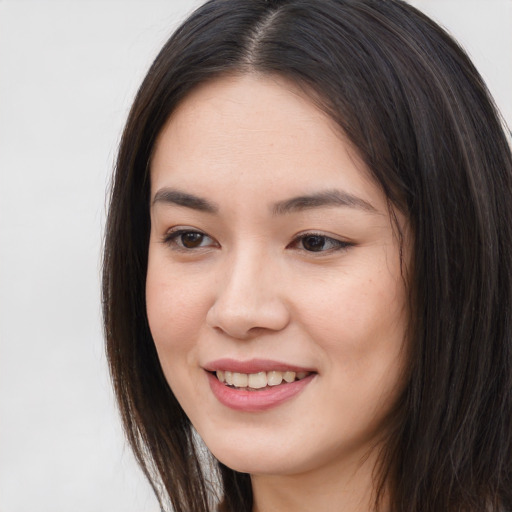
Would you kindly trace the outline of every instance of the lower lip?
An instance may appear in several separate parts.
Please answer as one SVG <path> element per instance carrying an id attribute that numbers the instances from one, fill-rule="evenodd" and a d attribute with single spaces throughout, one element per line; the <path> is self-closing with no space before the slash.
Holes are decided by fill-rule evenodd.
<path id="1" fill-rule="evenodd" d="M 248 391 L 244 389 L 238 389 L 229 387 L 222 383 L 212 373 L 207 372 L 210 386 L 213 393 L 219 402 L 232 409 L 245 412 L 255 412 L 264 411 L 276 407 L 292 398 L 298 394 L 311 382 L 315 375 L 314 373 L 300 380 L 297 380 L 291 383 L 285 383 L 277 386 L 267 387 L 263 389 L 255 391 Z"/>

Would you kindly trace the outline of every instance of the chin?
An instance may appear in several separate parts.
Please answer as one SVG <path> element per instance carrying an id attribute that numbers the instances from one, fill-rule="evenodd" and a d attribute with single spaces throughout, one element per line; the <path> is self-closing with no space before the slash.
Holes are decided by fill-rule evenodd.
<path id="1" fill-rule="evenodd" d="M 289 461 L 286 463 L 283 462 L 283 456 L 269 456 L 271 457 L 262 456 L 261 453 L 250 455 L 246 453 L 220 453 L 221 457 L 215 456 L 219 461 L 231 469 L 241 473 L 247 473 L 253 475 L 287 475 L 302 472 L 299 465 Z"/>
<path id="2" fill-rule="evenodd" d="M 263 439 L 259 442 L 252 443 L 249 437 L 248 441 L 237 436 L 233 437 L 230 433 L 224 432 L 220 439 L 207 436 L 203 441 L 216 459 L 226 466 L 238 472 L 253 474 L 266 474 L 271 475 L 288 474 L 300 470 L 304 463 L 304 460 L 299 460 L 295 457 L 286 449 L 276 450 L 272 443 Z"/>

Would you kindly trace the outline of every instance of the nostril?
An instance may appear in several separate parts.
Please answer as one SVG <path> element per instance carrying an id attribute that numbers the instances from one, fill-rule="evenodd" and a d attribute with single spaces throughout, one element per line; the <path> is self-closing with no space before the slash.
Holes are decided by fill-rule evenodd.
<path id="1" fill-rule="evenodd" d="M 268 331 L 278 331 L 284 328 L 288 325 L 290 319 L 288 310 L 279 300 L 275 299 L 259 300 L 255 298 L 243 301 L 228 300 L 230 297 L 220 297 L 212 306 L 207 314 L 206 322 L 210 327 L 218 332 L 233 338 L 240 339 L 250 339 L 263 334 Z"/>

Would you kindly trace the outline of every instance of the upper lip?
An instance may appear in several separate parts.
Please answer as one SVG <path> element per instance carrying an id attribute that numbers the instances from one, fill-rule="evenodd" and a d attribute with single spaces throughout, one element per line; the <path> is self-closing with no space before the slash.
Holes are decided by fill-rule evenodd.
<path id="1" fill-rule="evenodd" d="M 279 371 L 284 372 L 288 371 L 299 372 L 314 372 L 314 370 L 309 368 L 273 360 L 261 359 L 252 359 L 243 361 L 229 358 L 223 358 L 209 362 L 202 367 L 208 372 L 223 371 L 229 371 L 238 373 L 251 374 L 267 371 Z"/>

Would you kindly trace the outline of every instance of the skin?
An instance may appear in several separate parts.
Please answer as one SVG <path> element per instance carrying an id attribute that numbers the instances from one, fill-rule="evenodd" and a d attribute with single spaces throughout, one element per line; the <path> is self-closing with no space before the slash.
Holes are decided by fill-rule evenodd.
<path id="1" fill-rule="evenodd" d="M 228 467 L 251 474 L 255 498 L 254 511 L 371 511 L 373 469 L 377 447 L 385 436 L 385 421 L 403 387 L 407 302 L 395 226 L 391 222 L 386 198 L 354 150 L 331 119 L 317 109 L 299 89 L 281 77 L 248 75 L 223 77 L 195 89 L 174 112 L 159 135 L 151 164 L 151 229 L 146 291 L 148 320 L 160 360 L 169 385 L 211 452 Z M 258 412 L 236 411 L 220 403 L 210 389 L 205 364 L 226 357 L 242 361 L 260 357 L 312 369 L 316 374 L 299 394 L 277 406 Z M 276 205 L 291 198 L 336 190 L 350 198 L 349 204 L 319 204 L 276 211 Z M 216 211 L 203 211 L 204 202 L 178 204 L 171 190 L 206 200 Z M 405 219 L 397 214 L 405 239 L 405 255 L 410 244 Z M 199 235 L 173 234 L 182 229 Z M 312 232 L 319 238 L 303 238 Z"/>

